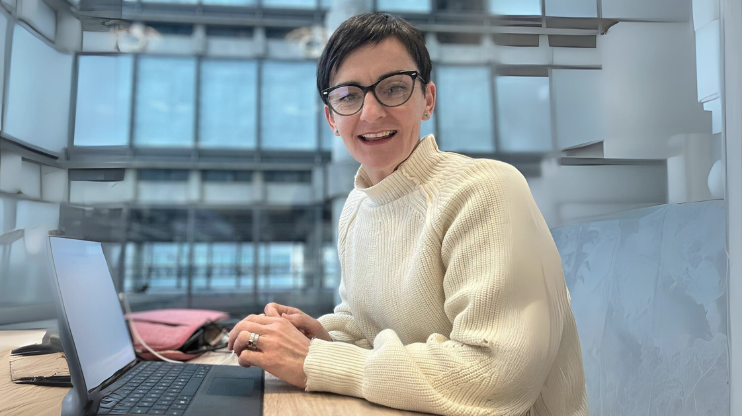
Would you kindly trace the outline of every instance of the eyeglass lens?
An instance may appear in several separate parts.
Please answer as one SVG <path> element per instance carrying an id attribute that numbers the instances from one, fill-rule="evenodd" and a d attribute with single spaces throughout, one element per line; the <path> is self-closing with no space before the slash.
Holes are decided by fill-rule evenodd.
<path id="1" fill-rule="evenodd" d="M 408 75 L 394 75 L 382 80 L 376 86 L 374 90 L 376 97 L 382 105 L 391 107 L 398 106 L 406 102 L 411 95 L 414 86 L 412 77 Z M 328 97 L 328 102 L 332 109 L 339 114 L 344 115 L 350 115 L 355 113 L 360 110 L 364 102 L 365 95 L 362 89 L 356 86 L 342 86 L 331 91 Z"/>

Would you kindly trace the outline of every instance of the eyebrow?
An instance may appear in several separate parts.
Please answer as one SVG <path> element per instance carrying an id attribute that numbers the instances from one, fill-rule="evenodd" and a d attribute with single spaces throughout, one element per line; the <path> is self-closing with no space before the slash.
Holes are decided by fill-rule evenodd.
<path id="1" fill-rule="evenodd" d="M 333 86 L 331 87 L 344 86 L 348 86 L 353 85 L 362 86 L 362 84 L 358 81 L 354 80 L 350 80 Z M 378 82 L 381 79 L 390 75 L 392 75 L 406 70 L 400 69 L 396 70 L 390 71 L 378 77 L 374 82 Z"/>

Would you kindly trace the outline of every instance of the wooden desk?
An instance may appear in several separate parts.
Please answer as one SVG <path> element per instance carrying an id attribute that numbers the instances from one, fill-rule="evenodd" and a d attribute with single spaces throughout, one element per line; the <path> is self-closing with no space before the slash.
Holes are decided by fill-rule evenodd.
<path id="1" fill-rule="evenodd" d="M 381 406 L 356 398 L 326 393 L 307 393 L 267 373 L 265 377 L 264 416 L 321 416 L 336 415 L 340 416 L 355 415 L 388 416 L 420 416 L 425 414 L 414 412 L 402 411 Z M 37 335 L 25 335 L 19 331 L 0 331 L 0 416 L 59 416 L 61 411 L 61 401 L 70 388 L 36 386 L 15 384 L 10 381 L 9 360 L 10 349 L 33 342 L 34 337 L 41 338 Z M 207 364 L 220 363 L 229 355 L 221 353 L 208 353 L 190 362 Z M 236 360 L 224 365 L 237 365 Z"/>

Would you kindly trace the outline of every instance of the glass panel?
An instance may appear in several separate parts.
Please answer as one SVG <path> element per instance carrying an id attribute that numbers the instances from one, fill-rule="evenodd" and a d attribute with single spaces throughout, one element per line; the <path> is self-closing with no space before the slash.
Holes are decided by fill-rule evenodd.
<path id="1" fill-rule="evenodd" d="M 0 287 L 4 293 L 12 294 L 12 297 L 0 296 L 0 304 L 5 303 L 18 306 L 36 303 L 50 302 L 51 300 L 47 279 L 44 247 L 49 230 L 59 230 L 60 205 L 33 201 L 17 201 L 9 200 L 10 204 L 2 204 L 7 208 L 15 204 L 15 221 L 12 229 L 25 231 L 21 233 L 8 233 L 0 242 Z M 2 276 L 12 276 L 3 282 Z M 30 320 L 25 317 L 19 320 Z"/>
<path id="2" fill-rule="evenodd" d="M 218 243 L 212 243 L 211 266 L 211 289 L 217 291 L 234 290 L 237 286 L 238 279 L 237 270 L 237 256 L 238 244 L 230 242 L 222 242 Z"/>
<path id="3" fill-rule="evenodd" d="M 252 243 L 238 243 L 239 259 L 239 266 L 240 278 L 238 284 L 238 288 L 243 288 L 244 291 L 253 291 L 254 253 L 254 247 Z"/>
<path id="4" fill-rule="evenodd" d="M 150 290 L 175 289 L 178 287 L 178 281 L 182 274 L 178 264 L 179 257 L 182 263 L 182 257 L 187 256 L 186 244 L 172 243 L 152 243 L 147 245 L 151 248 L 150 264 L 148 264 L 147 273 Z"/>
<path id="5" fill-rule="evenodd" d="M 287 8 L 292 8 L 311 9 L 315 8 L 317 4 L 317 0 L 263 0 L 262 3 L 264 7 Z"/>
<path id="6" fill-rule="evenodd" d="M 185 293 L 187 289 L 188 267 L 189 256 L 187 243 L 149 242 L 127 244 L 125 256 L 125 270 L 124 291 L 129 292 L 168 293 Z"/>
<path id="7" fill-rule="evenodd" d="M 435 134 L 435 112 L 428 120 L 422 121 L 421 126 L 420 133 L 420 137 L 422 138 L 430 134 Z"/>
<path id="8" fill-rule="evenodd" d="M 489 9 L 492 14 L 505 15 L 517 15 L 538 16 L 542 16 L 541 0 L 489 0 Z"/>
<path id="9" fill-rule="evenodd" d="M 321 139 L 321 149 L 331 151 L 333 146 L 335 136 L 333 131 L 329 125 L 325 117 L 323 108 L 324 104 L 319 103 L 318 106 L 322 109 L 320 112 L 320 118 L 318 122 L 320 123 Z"/>
<path id="10" fill-rule="evenodd" d="M 194 4 L 198 3 L 198 0 L 142 0 L 140 1 L 146 2 L 167 3 L 175 3 L 190 4 Z"/>
<path id="11" fill-rule="evenodd" d="M 422 13 L 427 13 L 431 12 L 431 0 L 377 0 L 377 9 L 380 11 L 400 11 Z"/>
<path id="12" fill-rule="evenodd" d="M 203 61 L 201 71 L 199 142 L 199 147 L 221 147 L 254 149 L 256 145 L 257 67 L 257 62 L 233 61 L 217 61 Z"/>
<path id="13" fill-rule="evenodd" d="M 273 242 L 271 243 L 262 243 L 259 248 L 260 273 L 258 284 L 260 288 L 273 289 L 299 289 L 304 287 L 304 243 Z"/>
<path id="14" fill-rule="evenodd" d="M 437 106 L 440 128 L 438 141 L 442 150 L 455 151 L 484 152 L 494 152 L 492 100 L 490 72 L 488 67 L 478 67 L 442 66 L 437 69 L 437 77 L 438 83 Z"/>
<path id="15" fill-rule="evenodd" d="M 296 150 L 313 150 L 317 148 L 317 127 L 319 106 L 317 101 L 316 82 L 316 62 L 265 62 L 262 67 L 261 116 L 261 132 L 262 148 L 267 149 Z"/>
<path id="16" fill-rule="evenodd" d="M 559 150 L 604 139 L 605 135 L 605 115 L 600 104 L 602 100 L 602 71 L 595 70 L 553 69 L 551 78 L 554 104 L 557 141 Z"/>
<path id="17" fill-rule="evenodd" d="M 326 288 L 331 288 L 335 289 L 338 287 L 340 280 L 339 264 L 337 250 L 336 246 L 332 243 L 325 243 L 322 250 L 324 266 L 324 279 L 323 286 Z"/>
<path id="18" fill-rule="evenodd" d="M 5 57 L 5 52 L 6 36 L 8 20 L 5 14 L 0 14 L 0 79 L 4 79 Z M 2 97 L 3 91 L 4 86 L 0 82 L 0 97 Z M 3 100 L 0 100 L 0 114 L 3 110 Z"/>
<path id="19" fill-rule="evenodd" d="M 596 0 L 545 0 L 545 10 L 547 16 L 570 17 L 597 17 L 597 4 Z"/>
<path id="20" fill-rule="evenodd" d="M 501 151 L 524 152 L 548 151 L 552 149 L 549 86 L 549 77 L 497 77 L 497 117 L 500 139 Z"/>
<path id="21" fill-rule="evenodd" d="M 210 245 L 207 243 L 194 243 L 193 270 L 193 290 L 203 290 L 209 286 L 210 274 L 209 266 L 211 261 L 210 257 L 211 255 Z"/>
<path id="22" fill-rule="evenodd" d="M 633 19 L 652 19 L 676 21 L 682 21 L 686 22 L 690 19 L 691 9 L 690 0 L 654 0 L 650 1 L 642 0 L 602 0 L 602 18 Z"/>
<path id="23" fill-rule="evenodd" d="M 116 145 L 121 146 L 128 145 L 130 128 L 130 112 L 132 89 L 133 56 L 129 55 L 119 56 L 80 56 L 78 64 L 78 83 L 74 143 L 79 146 L 97 146 Z"/>
<path id="24" fill-rule="evenodd" d="M 195 84 L 196 61 L 192 58 L 177 58 L 147 57 L 141 56 L 138 61 L 137 90 L 135 105 L 135 129 L 134 144 L 139 146 L 192 147 L 194 140 Z"/>
<path id="25" fill-rule="evenodd" d="M 20 25 L 15 25 L 10 65 L 9 84 L 5 112 L 4 132 L 18 139 L 52 152 L 61 152 L 67 147 L 70 97 L 73 56 L 58 52 Z"/>
<path id="26" fill-rule="evenodd" d="M 253 6 L 257 4 L 256 0 L 202 0 L 203 4 L 226 5 L 245 6 Z"/>

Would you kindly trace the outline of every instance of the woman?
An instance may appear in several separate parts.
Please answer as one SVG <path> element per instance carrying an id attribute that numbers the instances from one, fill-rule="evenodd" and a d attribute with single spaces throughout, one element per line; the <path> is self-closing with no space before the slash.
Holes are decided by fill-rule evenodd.
<path id="1" fill-rule="evenodd" d="M 587 415 L 587 401 L 579 341 L 556 246 L 522 175 L 512 166 L 493 160 L 475 159 L 439 150 L 432 135 L 419 140 L 420 122 L 430 118 L 435 106 L 436 88 L 430 80 L 431 64 L 421 33 L 406 21 L 381 13 L 358 15 L 344 22 L 331 37 L 318 64 L 318 86 L 329 125 L 342 139 L 352 156 L 362 164 L 339 220 L 338 250 L 341 264 L 340 303 L 332 313 L 316 320 L 294 308 L 275 304 L 267 304 L 264 315 L 250 315 L 231 331 L 229 345 L 239 356 L 240 365 L 255 365 L 307 391 L 325 391 L 354 396 L 390 407 L 441 414 L 482 415 Z"/>

